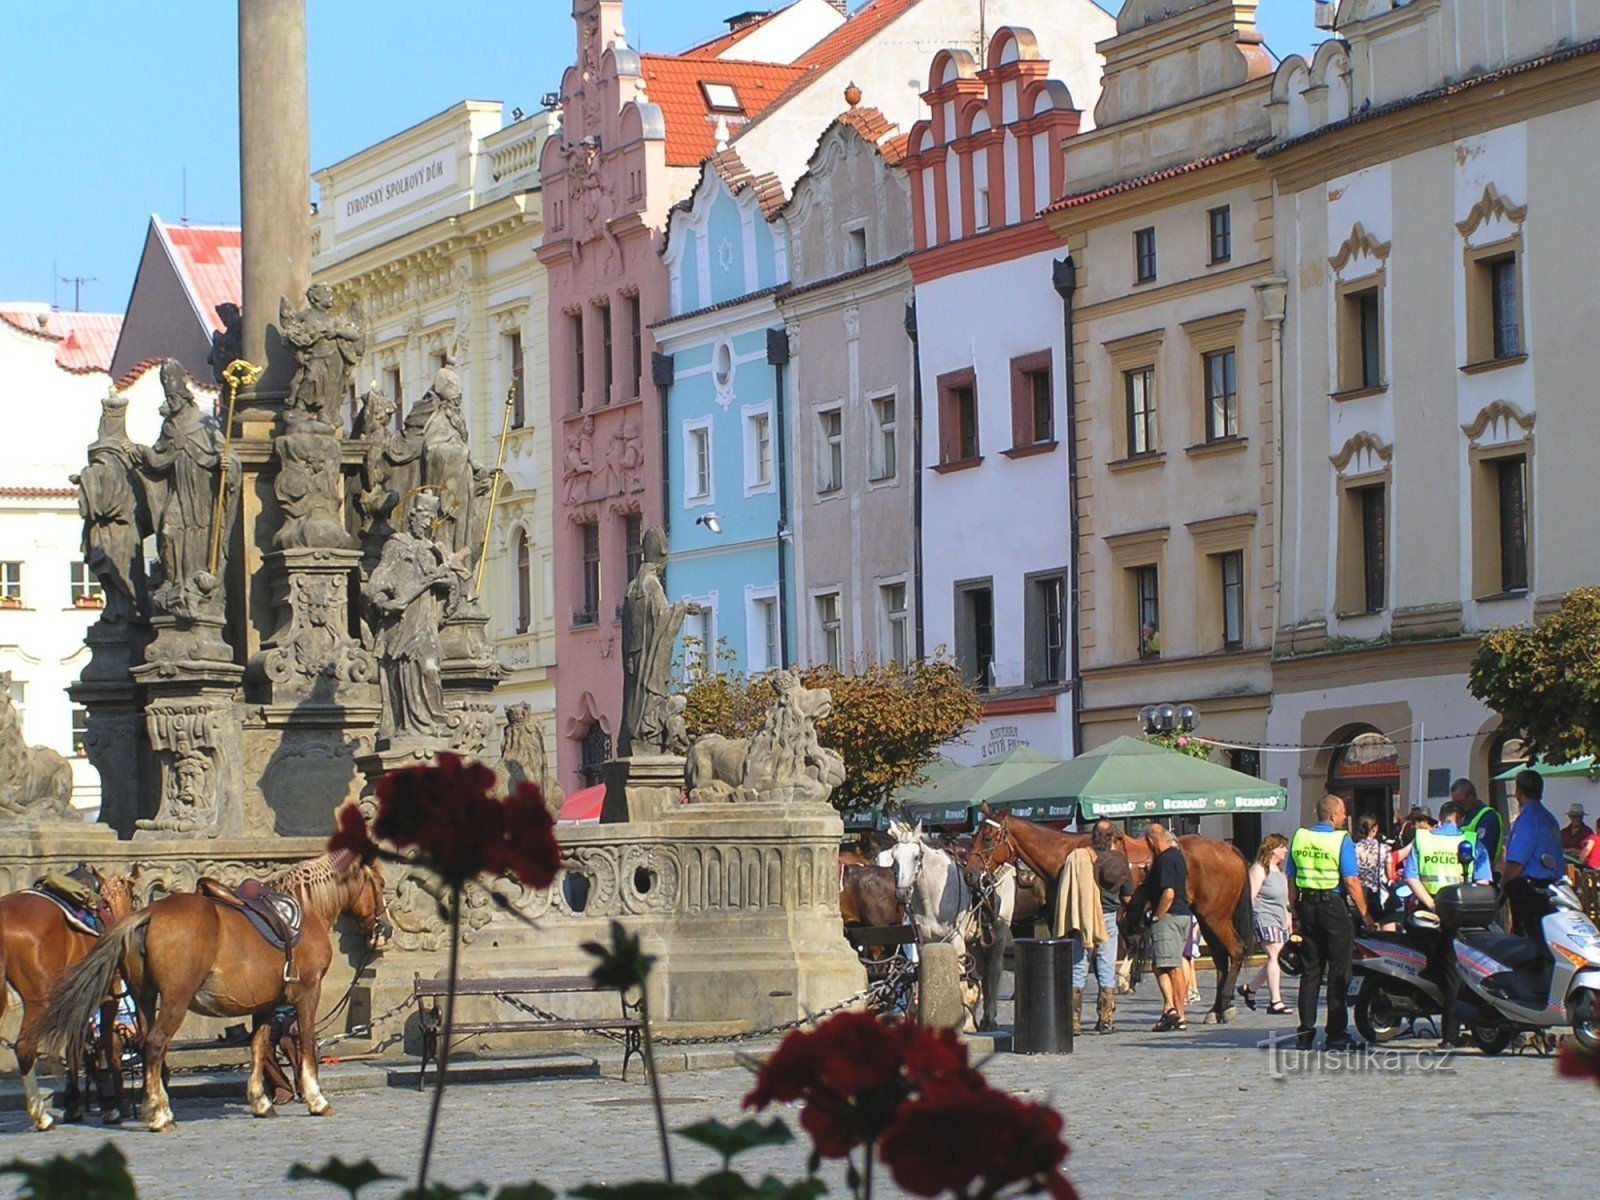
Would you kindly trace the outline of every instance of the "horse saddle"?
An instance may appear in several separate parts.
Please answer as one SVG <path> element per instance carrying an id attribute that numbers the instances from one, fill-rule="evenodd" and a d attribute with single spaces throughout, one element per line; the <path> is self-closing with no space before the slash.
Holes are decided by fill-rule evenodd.
<path id="1" fill-rule="evenodd" d="M 299 901 L 291 895 L 271 888 L 257 879 L 246 879 L 234 890 L 218 880 L 207 877 L 200 880 L 197 886 L 198 893 L 217 904 L 240 911 L 271 946 L 286 955 L 297 945 L 301 935 L 302 915 Z"/>
<path id="2" fill-rule="evenodd" d="M 97 937 L 104 931 L 104 923 L 101 917 L 102 901 L 94 887 L 76 876 L 50 872 L 35 882 L 30 890 L 54 903 L 60 908 L 70 926 L 90 936 Z"/>

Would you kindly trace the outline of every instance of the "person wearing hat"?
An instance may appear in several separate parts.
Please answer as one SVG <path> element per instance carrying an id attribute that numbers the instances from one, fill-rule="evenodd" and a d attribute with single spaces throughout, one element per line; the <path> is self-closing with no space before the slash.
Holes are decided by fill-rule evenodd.
<path id="1" fill-rule="evenodd" d="M 1568 823 L 1560 832 L 1560 839 L 1564 853 L 1575 856 L 1579 854 L 1588 840 L 1595 832 L 1585 822 L 1585 807 L 1580 803 L 1574 803 L 1567 809 Z"/>

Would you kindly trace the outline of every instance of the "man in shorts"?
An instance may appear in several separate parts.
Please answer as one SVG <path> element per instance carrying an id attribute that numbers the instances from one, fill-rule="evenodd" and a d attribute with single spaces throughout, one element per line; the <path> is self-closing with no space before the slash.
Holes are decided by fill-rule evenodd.
<path id="1" fill-rule="evenodd" d="M 1187 1029 L 1186 1015 L 1187 989 L 1183 971 L 1184 954 L 1189 938 L 1192 913 L 1187 900 L 1187 866 L 1178 845 L 1168 829 L 1161 822 L 1151 822 L 1146 826 L 1145 839 L 1153 857 L 1150 873 L 1150 893 L 1153 897 L 1151 942 L 1156 976 L 1163 1000 L 1163 1014 L 1152 1030 L 1159 1032 Z"/>

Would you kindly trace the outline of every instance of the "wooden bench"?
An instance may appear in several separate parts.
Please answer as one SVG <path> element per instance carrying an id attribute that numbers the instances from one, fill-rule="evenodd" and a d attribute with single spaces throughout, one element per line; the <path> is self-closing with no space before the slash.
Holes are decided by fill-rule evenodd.
<path id="1" fill-rule="evenodd" d="M 643 1058 L 641 1005 L 618 993 L 621 1012 L 619 1017 L 574 1018 L 544 1017 L 529 1013 L 521 1017 L 479 1021 L 455 1021 L 453 1033 L 458 1036 L 495 1033 L 528 1033 L 566 1031 L 598 1032 L 621 1031 L 624 1049 L 623 1076 L 625 1080 L 632 1056 Z M 519 977 L 475 977 L 458 979 L 455 991 L 458 999 L 465 996 L 522 997 L 586 994 L 602 991 L 587 975 L 569 976 Z M 442 1016 L 438 1000 L 449 992 L 448 981 L 414 975 L 414 999 L 417 1004 L 422 1044 L 418 1089 L 422 1090 L 429 1060 L 438 1063 Z M 541 1007 L 530 1002 L 528 1008 Z"/>

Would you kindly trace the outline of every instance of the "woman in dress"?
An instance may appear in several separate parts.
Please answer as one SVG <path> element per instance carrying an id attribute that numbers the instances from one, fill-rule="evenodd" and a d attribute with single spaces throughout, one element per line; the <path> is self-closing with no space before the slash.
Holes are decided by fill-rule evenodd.
<path id="1" fill-rule="evenodd" d="M 1268 958 L 1250 984 L 1238 987 L 1239 994 L 1252 1011 L 1257 1007 L 1255 994 L 1264 981 L 1268 987 L 1270 1002 L 1266 1011 L 1273 1015 L 1285 1015 L 1291 1011 L 1282 1001 L 1280 955 L 1290 935 L 1288 900 L 1288 882 L 1282 867 L 1288 852 L 1288 842 L 1284 835 L 1273 833 L 1264 838 L 1248 873 L 1255 917 L 1256 934 Z"/>

